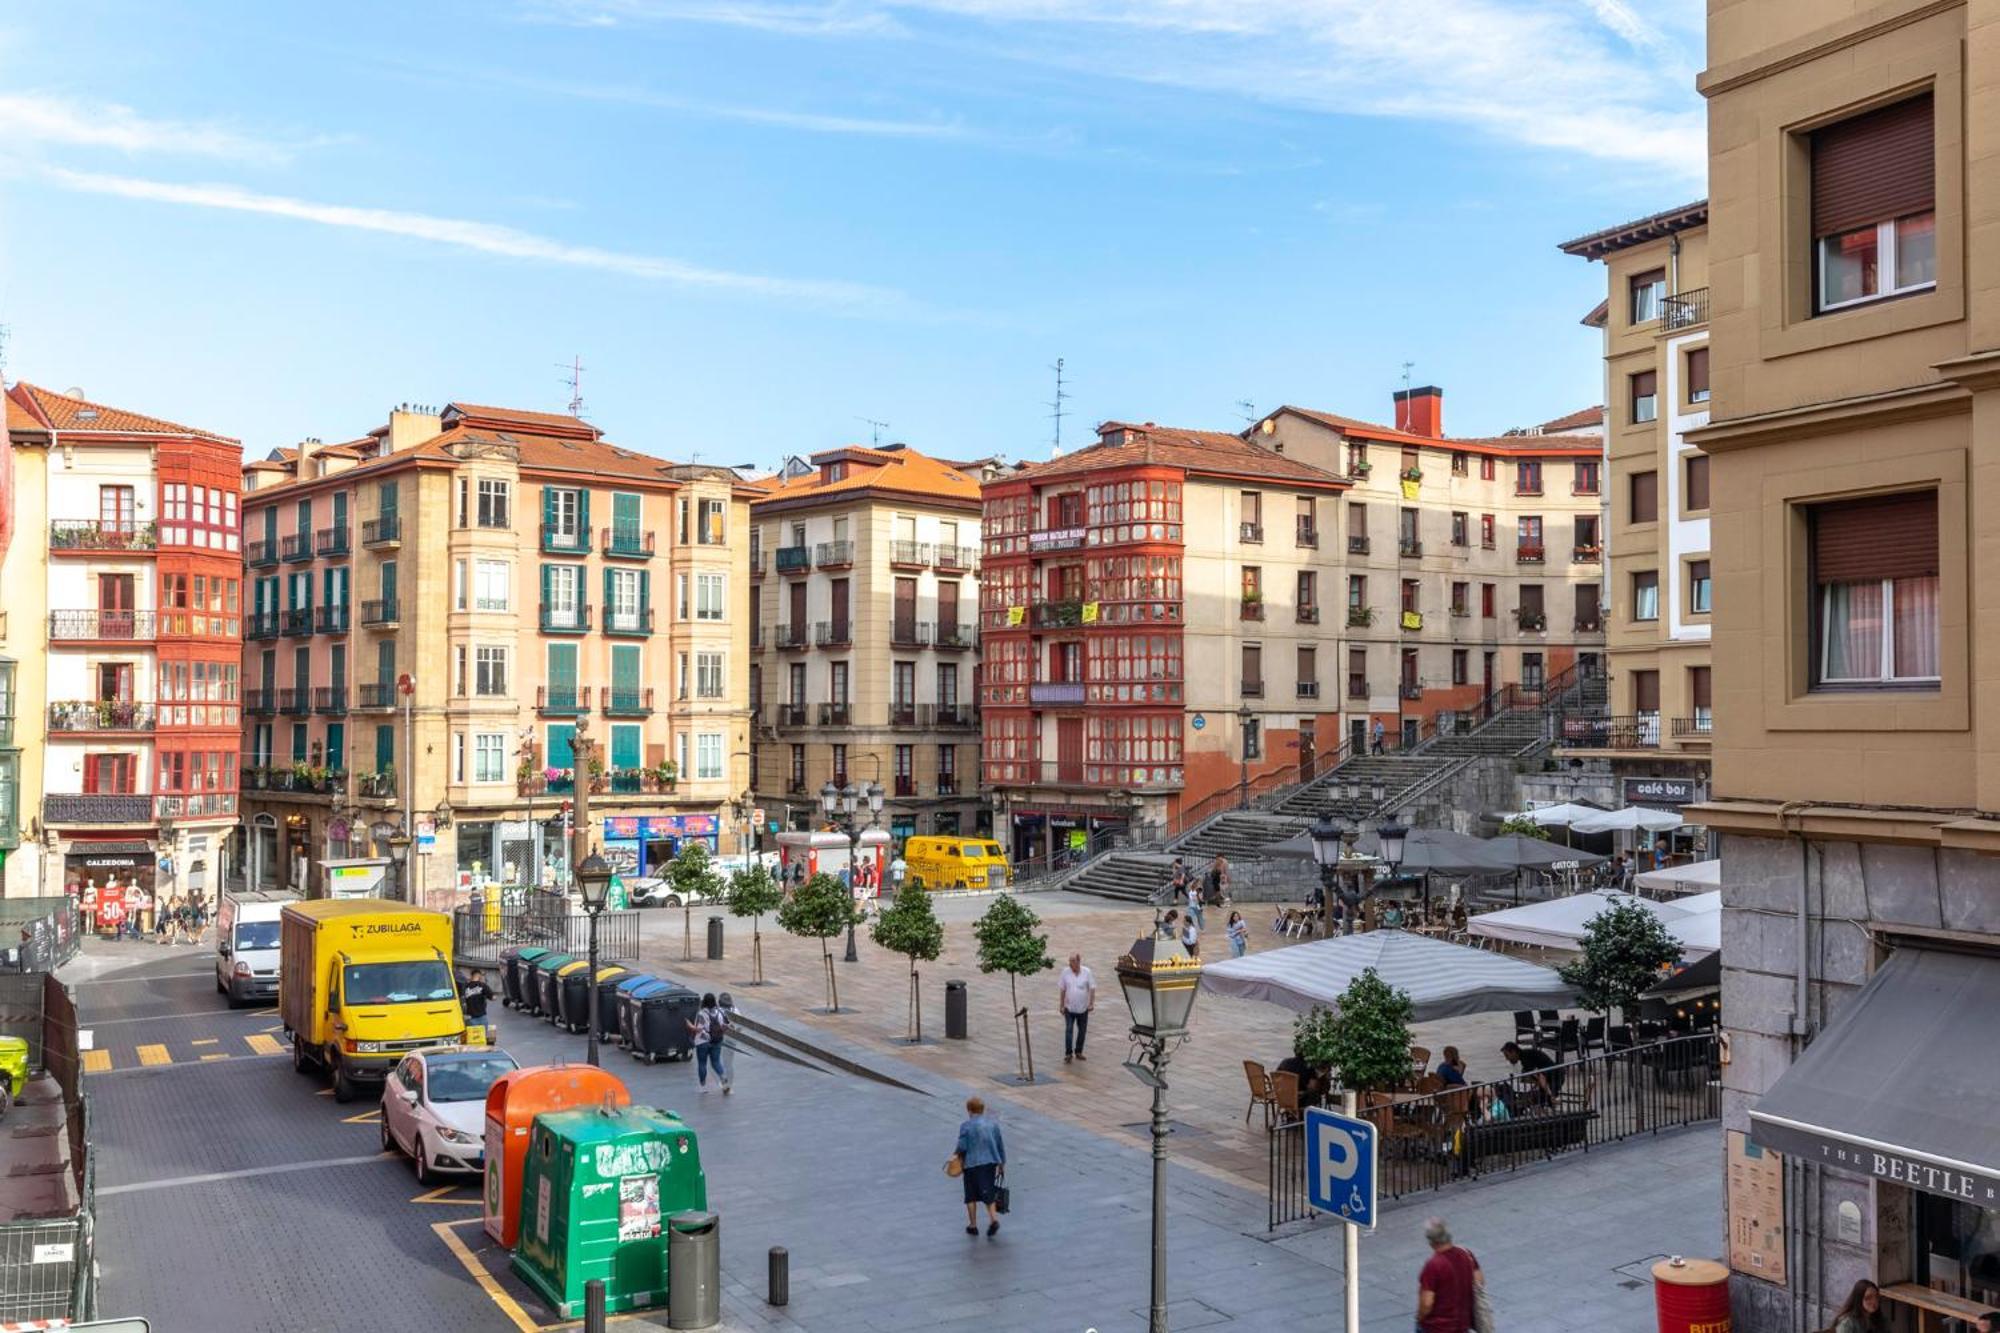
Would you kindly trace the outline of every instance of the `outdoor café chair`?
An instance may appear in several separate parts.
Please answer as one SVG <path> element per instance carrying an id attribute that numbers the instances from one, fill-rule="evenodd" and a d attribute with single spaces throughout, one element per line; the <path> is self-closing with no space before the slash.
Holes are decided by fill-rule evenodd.
<path id="1" fill-rule="evenodd" d="M 1409 1051 L 1412 1067 L 1412 1079 L 1420 1079 L 1425 1075 L 1428 1069 L 1431 1053 L 1429 1049 L 1421 1046 L 1412 1046 Z"/>
<path id="2" fill-rule="evenodd" d="M 1533 1011 L 1514 1011 L 1514 1040 L 1518 1044 L 1538 1045 L 1537 1030 Z"/>
<path id="3" fill-rule="evenodd" d="M 1557 1041 L 1561 1034 L 1561 1018 L 1559 1010 L 1553 1009 L 1537 1010 L 1537 1020 L 1535 1026 L 1536 1043 L 1539 1045 L 1546 1041 Z"/>
<path id="4" fill-rule="evenodd" d="M 1245 1121 L 1246 1126 L 1252 1112 L 1260 1105 L 1264 1108 L 1267 1131 L 1272 1127 L 1275 1106 L 1271 1078 L 1260 1063 L 1245 1059 L 1243 1065 L 1250 1091 L 1250 1101 L 1246 1109 Z"/>
<path id="5" fill-rule="evenodd" d="M 1269 1076 L 1273 1101 L 1281 1123 L 1301 1120 L 1303 1116 L 1300 1094 L 1300 1083 L 1297 1075 L 1288 1071 L 1280 1071 Z"/>
<path id="6" fill-rule="evenodd" d="M 1559 1023 L 1556 1047 L 1558 1060 L 1566 1052 L 1572 1051 L 1581 1056 L 1582 1039 L 1580 1023 L 1576 1018 L 1566 1018 Z"/>
<path id="7" fill-rule="evenodd" d="M 1607 1020 L 1602 1014 L 1588 1019 L 1584 1026 L 1579 1056 L 1588 1056 L 1594 1049 L 1601 1053 L 1607 1051 Z"/>

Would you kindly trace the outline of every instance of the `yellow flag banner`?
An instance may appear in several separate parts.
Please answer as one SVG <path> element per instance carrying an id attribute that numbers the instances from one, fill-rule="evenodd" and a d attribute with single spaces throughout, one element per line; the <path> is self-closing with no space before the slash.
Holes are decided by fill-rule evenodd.
<path id="1" fill-rule="evenodd" d="M 1089 601 L 1082 604 L 1081 618 L 1083 623 L 1089 624 L 1098 622 L 1099 616 L 1099 602 Z"/>
<path id="2" fill-rule="evenodd" d="M 1018 605 L 1007 607 L 1007 623 L 1010 627 L 1019 626 L 1024 623 L 1026 608 Z"/>
<path id="3" fill-rule="evenodd" d="M 1406 500 L 1415 500 L 1419 498 L 1419 482 L 1414 480 L 1402 479 L 1400 483 L 1402 497 Z"/>

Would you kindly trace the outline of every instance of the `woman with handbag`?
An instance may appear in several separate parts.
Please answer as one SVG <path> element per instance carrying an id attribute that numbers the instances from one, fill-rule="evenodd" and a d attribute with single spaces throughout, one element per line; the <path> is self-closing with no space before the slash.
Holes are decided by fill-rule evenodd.
<path id="1" fill-rule="evenodd" d="M 983 1203 L 987 1212 L 987 1236 L 995 1236 L 999 1229 L 997 1201 L 1006 1158 L 1004 1144 L 999 1124 L 987 1115 L 983 1100 L 975 1096 L 966 1101 L 968 1117 L 959 1127 L 956 1150 L 945 1166 L 947 1174 L 961 1177 L 967 1218 L 966 1234 L 978 1236 L 977 1207 Z"/>

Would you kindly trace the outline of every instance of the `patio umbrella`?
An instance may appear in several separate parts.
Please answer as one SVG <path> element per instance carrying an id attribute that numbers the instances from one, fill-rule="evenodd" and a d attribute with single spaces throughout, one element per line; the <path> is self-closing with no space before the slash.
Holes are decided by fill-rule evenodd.
<path id="1" fill-rule="evenodd" d="M 1592 818 L 1608 813 L 1600 808 L 1574 803 L 1563 803 L 1505 815 L 1506 820 L 1527 820 L 1543 827 L 1572 826 L 1579 820 Z"/>
<path id="2" fill-rule="evenodd" d="M 1594 891 L 1574 894 L 1475 916 L 1468 923 L 1470 934 L 1546 948 L 1577 949 L 1586 933 L 1589 921 L 1617 903 L 1635 903 L 1659 918 L 1690 956 L 1719 950 L 1720 893 L 1712 906 L 1701 895 L 1672 904 L 1651 901 L 1612 891 Z"/>
<path id="3" fill-rule="evenodd" d="M 1200 986 L 1221 994 L 1263 1000 L 1303 1013 L 1318 1005 L 1334 1007 L 1351 981 L 1372 967 L 1383 981 L 1410 994 L 1417 1022 L 1501 1010 L 1572 1006 L 1575 993 L 1553 970 L 1501 955 L 1399 930 L 1386 929 L 1277 948 L 1203 967 Z"/>
<path id="4" fill-rule="evenodd" d="M 1407 834 L 1400 873 L 1461 875 L 1506 873 L 1513 869 L 1512 865 L 1499 862 L 1485 851 L 1485 841 L 1472 836 L 1439 829 L 1413 829 Z M 1256 855 L 1280 859 L 1313 860 L 1311 833 L 1303 832 L 1262 848 Z M 1355 849 L 1360 855 L 1379 856 L 1379 841 L 1371 832 L 1362 838 Z"/>
<path id="5" fill-rule="evenodd" d="M 1633 883 L 1636 890 L 1656 896 L 1696 894 L 1715 888 L 1720 885 L 1721 862 L 1715 858 L 1707 861 L 1669 867 L 1643 872 L 1635 876 Z"/>
<path id="6" fill-rule="evenodd" d="M 1507 870 L 1550 870 L 1556 863 L 1570 863 L 1578 867 L 1596 864 L 1607 860 L 1602 855 L 1559 845 L 1525 835 L 1513 834 L 1482 840 L 1482 845 L 1489 856 Z"/>
<path id="7" fill-rule="evenodd" d="M 1684 824 L 1683 817 L 1672 812 L 1637 806 L 1631 806 L 1618 811 L 1598 812 L 1593 818 L 1579 819 L 1569 826 L 1578 833 L 1597 833 L 1619 831 L 1663 832 L 1679 828 Z"/>

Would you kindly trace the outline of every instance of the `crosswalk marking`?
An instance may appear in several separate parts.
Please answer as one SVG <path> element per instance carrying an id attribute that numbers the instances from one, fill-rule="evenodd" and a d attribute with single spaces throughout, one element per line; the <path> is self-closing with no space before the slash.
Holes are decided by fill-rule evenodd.
<path id="1" fill-rule="evenodd" d="M 218 1043 L 220 1038 L 213 1038 L 196 1039 L 191 1040 L 190 1045 L 197 1046 L 214 1045 Z"/>
<path id="2" fill-rule="evenodd" d="M 86 1073 L 99 1073 L 108 1072 L 112 1066 L 110 1051 L 95 1049 L 82 1052 L 83 1066 Z"/>
<path id="3" fill-rule="evenodd" d="M 205 1062 L 225 1060 L 231 1058 L 227 1053 L 206 1053 L 201 1056 L 201 1060 Z"/>
<path id="4" fill-rule="evenodd" d="M 166 1065 L 172 1062 L 172 1058 L 164 1044 L 138 1045 L 136 1052 L 142 1066 Z"/>
<path id="5" fill-rule="evenodd" d="M 246 1034 L 245 1040 L 253 1052 L 260 1055 L 278 1055 L 283 1053 L 283 1047 L 274 1037 L 261 1033 Z"/>

